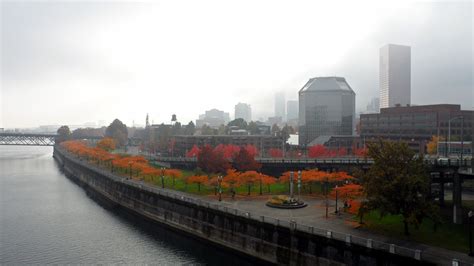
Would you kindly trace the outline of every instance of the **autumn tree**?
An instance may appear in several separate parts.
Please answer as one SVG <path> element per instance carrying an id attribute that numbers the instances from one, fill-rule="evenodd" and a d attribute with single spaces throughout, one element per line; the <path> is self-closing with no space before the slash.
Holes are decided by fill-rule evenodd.
<path id="1" fill-rule="evenodd" d="M 275 183 L 276 183 L 276 179 L 273 177 L 268 175 L 262 174 L 260 173 L 258 177 L 259 181 L 260 195 L 262 195 L 262 189 L 264 185 L 266 185 L 269 193 L 270 193 L 270 186 Z"/>
<path id="2" fill-rule="evenodd" d="M 252 156 L 246 148 L 241 148 L 238 154 L 233 159 L 233 164 L 234 168 L 241 172 L 253 170 L 257 170 L 261 168 L 261 164 L 260 164 L 255 160 L 254 156 Z"/>
<path id="3" fill-rule="evenodd" d="M 256 157 L 258 154 L 259 153 L 257 149 L 254 145 L 248 144 L 244 147 L 243 147 L 248 153 L 251 157 Z"/>
<path id="4" fill-rule="evenodd" d="M 186 153 L 186 157 L 197 157 L 200 151 L 199 147 L 197 145 L 193 145 L 192 149 L 190 150 Z"/>
<path id="5" fill-rule="evenodd" d="M 314 158 L 326 156 L 328 152 L 325 146 L 324 146 L 320 144 L 316 145 L 309 147 L 308 151 L 308 155 L 310 158 Z"/>
<path id="6" fill-rule="evenodd" d="M 176 178 L 180 178 L 182 176 L 182 172 L 180 170 L 174 169 L 166 169 L 164 173 L 164 175 L 172 177 L 172 185 L 174 188 Z"/>
<path id="7" fill-rule="evenodd" d="M 368 154 L 368 149 L 364 147 L 365 148 L 357 148 L 353 149 L 353 153 L 355 156 L 366 157 Z"/>
<path id="8" fill-rule="evenodd" d="M 56 141 L 57 143 L 61 143 L 62 142 L 70 139 L 71 137 L 71 132 L 68 126 L 67 125 L 63 125 L 57 130 L 57 134 Z"/>
<path id="9" fill-rule="evenodd" d="M 336 192 L 339 199 L 340 198 L 343 200 L 355 199 L 361 197 L 363 194 L 363 188 L 361 185 L 357 184 L 344 184 L 346 185 L 339 186 L 335 188 L 331 191 L 330 196 L 332 198 L 336 198 Z"/>
<path id="10" fill-rule="evenodd" d="M 122 123 L 119 119 L 115 119 L 106 129 L 105 136 L 109 137 L 114 139 L 117 146 L 121 147 L 127 144 L 128 140 L 128 130 L 126 125 Z"/>
<path id="11" fill-rule="evenodd" d="M 269 152 L 270 157 L 275 158 L 279 158 L 283 157 L 283 151 L 280 149 L 275 148 L 271 148 L 268 152 Z"/>
<path id="12" fill-rule="evenodd" d="M 192 176 L 187 179 L 187 183 L 192 184 L 197 184 L 198 188 L 199 193 L 200 191 L 201 185 L 206 183 L 208 181 L 208 177 L 206 176 Z"/>
<path id="13" fill-rule="evenodd" d="M 255 171 L 246 171 L 238 175 L 241 181 L 241 183 L 247 186 L 248 191 L 248 195 L 250 195 L 251 190 L 252 186 L 258 182 L 259 180 L 259 173 Z"/>
<path id="14" fill-rule="evenodd" d="M 223 154 L 215 152 L 213 148 L 209 145 L 206 145 L 199 151 L 197 159 L 197 164 L 199 168 L 208 173 L 225 173 L 230 168 L 230 164 L 228 160 L 224 158 Z"/>
<path id="15" fill-rule="evenodd" d="M 238 172 L 234 169 L 228 169 L 226 174 L 224 177 L 224 181 L 229 185 L 231 192 L 231 193 L 235 193 L 235 188 L 239 186 L 241 184 L 241 180 L 239 176 L 239 172 Z"/>
<path id="16" fill-rule="evenodd" d="M 115 143 L 114 139 L 113 139 L 109 137 L 105 137 L 107 138 L 103 138 L 97 143 L 97 147 L 105 151 L 109 151 L 114 150 L 116 146 Z"/>
<path id="17" fill-rule="evenodd" d="M 415 156 L 415 152 L 410 149 L 406 143 L 381 141 L 380 142 L 369 144 L 369 148 L 368 155 L 375 161 L 368 171 L 363 177 L 363 185 L 367 200 L 363 205 L 363 209 L 370 210 L 379 210 L 381 217 L 388 214 L 395 215 L 401 215 L 403 218 L 404 229 L 405 235 L 409 235 L 409 224 L 413 225 L 417 228 L 422 222 L 424 218 L 431 218 L 435 224 L 439 222 L 439 216 L 437 208 L 430 199 L 430 178 L 426 171 L 423 160 L 423 156 Z"/>
<path id="18" fill-rule="evenodd" d="M 432 136 L 431 140 L 427 143 L 426 147 L 427 151 L 428 154 L 432 155 L 436 155 L 438 152 L 438 144 L 440 141 L 444 141 L 444 138 L 443 138 L 439 136 Z"/>

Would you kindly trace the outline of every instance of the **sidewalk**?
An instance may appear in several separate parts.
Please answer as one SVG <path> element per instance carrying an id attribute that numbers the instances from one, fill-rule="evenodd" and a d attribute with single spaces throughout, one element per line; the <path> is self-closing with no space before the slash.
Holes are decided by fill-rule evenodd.
<path id="1" fill-rule="evenodd" d="M 280 220 L 294 221 L 298 224 L 302 224 L 318 228 L 364 238 L 397 245 L 403 247 L 422 251 L 422 257 L 441 265 L 452 265 L 452 260 L 456 259 L 469 265 L 474 265 L 474 257 L 470 257 L 466 254 L 442 248 L 405 240 L 390 238 L 383 235 L 374 233 L 359 227 L 352 220 L 352 215 L 348 214 L 344 214 L 338 215 L 334 214 L 335 208 L 335 202 L 330 200 L 329 209 L 329 217 L 326 218 L 325 200 L 308 197 L 302 197 L 304 201 L 308 203 L 308 206 L 304 208 L 291 210 L 271 208 L 265 205 L 268 196 L 249 199 L 241 198 L 234 200 L 225 197 L 220 204 L 251 213 L 279 219 Z M 207 199 L 212 198 L 208 196 Z"/>

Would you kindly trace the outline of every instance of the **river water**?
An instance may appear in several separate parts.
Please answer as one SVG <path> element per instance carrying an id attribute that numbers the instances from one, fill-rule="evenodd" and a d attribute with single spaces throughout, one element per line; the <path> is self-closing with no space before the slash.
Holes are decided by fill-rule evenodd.
<path id="1" fill-rule="evenodd" d="M 62 174 L 52 156 L 52 147 L 0 146 L 0 264 L 147 264 L 174 265 L 178 264 L 239 265 L 249 265 L 249 262 L 238 256 L 193 239 L 111 209 L 107 209 L 88 197 L 84 190 L 68 179 Z"/>

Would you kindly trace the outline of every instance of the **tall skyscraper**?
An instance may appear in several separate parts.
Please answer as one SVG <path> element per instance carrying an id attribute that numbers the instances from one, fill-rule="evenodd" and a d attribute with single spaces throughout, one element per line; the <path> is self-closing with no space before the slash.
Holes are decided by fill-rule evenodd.
<path id="1" fill-rule="evenodd" d="M 317 77 L 309 80 L 299 92 L 299 145 L 305 146 L 318 137 L 322 136 L 345 135 L 353 135 L 355 127 L 355 93 L 343 77 Z"/>
<path id="2" fill-rule="evenodd" d="M 285 100 L 285 96 L 284 92 L 279 92 L 275 94 L 275 117 L 281 117 L 283 121 L 284 119 L 285 121 L 285 113 L 286 115 L 285 108 L 286 103 Z"/>
<path id="3" fill-rule="evenodd" d="M 237 103 L 239 104 L 235 105 L 235 119 L 241 118 L 245 120 L 246 122 L 250 122 L 251 120 L 251 107 L 249 104 L 243 103 Z"/>
<path id="4" fill-rule="evenodd" d="M 411 105 L 411 48 L 408 46 L 389 44 L 380 48 L 379 75 L 380 97 L 380 108 L 394 107 L 398 105 L 403 106 Z"/>
<path id="5" fill-rule="evenodd" d="M 296 100 L 289 100 L 291 101 L 287 101 L 287 120 L 289 121 L 294 119 L 298 119 L 298 101 Z"/>

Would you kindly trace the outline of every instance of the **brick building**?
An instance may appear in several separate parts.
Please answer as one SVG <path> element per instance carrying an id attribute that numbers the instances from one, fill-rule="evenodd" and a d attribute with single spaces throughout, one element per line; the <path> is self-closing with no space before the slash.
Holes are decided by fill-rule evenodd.
<path id="1" fill-rule="evenodd" d="M 465 141 L 472 141 L 474 132 L 474 111 L 465 110 L 461 110 L 460 105 L 448 104 L 439 104 L 435 105 L 411 106 L 401 106 L 386 108 L 382 108 L 378 114 L 362 114 L 360 117 L 360 136 L 364 141 L 368 141 L 379 138 L 394 140 L 405 141 L 413 148 L 423 152 L 426 144 L 434 135 L 441 136 L 447 139 L 451 136 L 451 140 L 461 140 L 461 135 Z"/>

